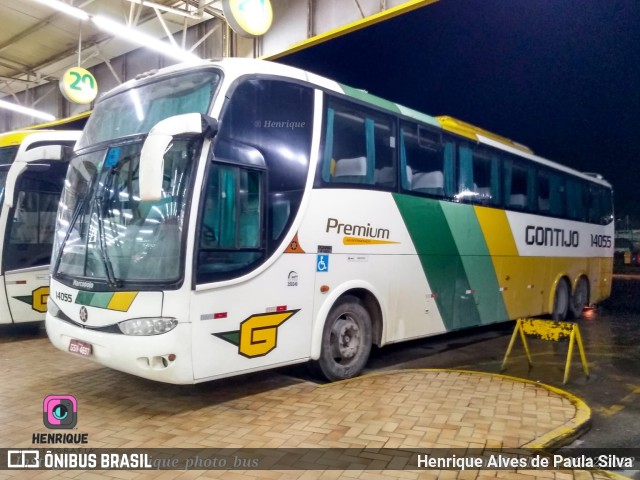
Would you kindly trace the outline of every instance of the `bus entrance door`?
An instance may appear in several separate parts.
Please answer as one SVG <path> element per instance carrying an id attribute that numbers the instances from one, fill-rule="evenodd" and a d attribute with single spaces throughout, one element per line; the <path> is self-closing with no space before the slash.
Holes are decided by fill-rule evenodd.
<path id="1" fill-rule="evenodd" d="M 6 212 L 6 224 L 2 256 L 2 269 L 4 273 L 4 287 L 7 297 L 7 303 L 11 318 L 1 321 L 17 323 L 39 321 L 44 320 L 49 292 L 49 276 L 48 272 L 55 229 L 55 219 L 64 176 L 64 168 L 48 168 L 44 172 L 45 165 L 39 165 L 40 169 L 26 169 L 17 180 L 13 205 L 4 205 Z"/>

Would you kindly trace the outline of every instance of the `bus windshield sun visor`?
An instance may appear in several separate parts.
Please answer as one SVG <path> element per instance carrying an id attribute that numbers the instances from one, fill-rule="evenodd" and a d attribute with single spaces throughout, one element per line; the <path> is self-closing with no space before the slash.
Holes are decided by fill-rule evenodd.
<path id="1" fill-rule="evenodd" d="M 218 132 L 218 123 L 216 119 L 199 113 L 189 113 L 170 117 L 158 122 L 150 131 L 141 149 L 139 182 L 140 188 L 140 197 L 142 201 L 158 201 L 161 197 L 164 155 L 172 142 L 174 136 L 181 135 L 201 135 L 211 138 Z"/>

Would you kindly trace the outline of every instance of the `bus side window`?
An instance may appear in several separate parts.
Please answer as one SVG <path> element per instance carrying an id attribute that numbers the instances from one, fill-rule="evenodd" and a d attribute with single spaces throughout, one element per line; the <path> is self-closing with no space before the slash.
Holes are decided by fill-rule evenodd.
<path id="1" fill-rule="evenodd" d="M 551 199 L 550 180 L 548 172 L 540 170 L 538 173 L 538 179 L 537 177 L 538 184 L 537 193 L 538 191 L 537 204 L 538 212 L 542 214 L 549 214 L 551 211 Z"/>
<path id="2" fill-rule="evenodd" d="M 587 220 L 586 197 L 586 189 L 584 183 L 577 179 L 572 178 L 568 179 L 566 184 L 567 188 L 567 213 L 569 218 L 573 220 L 585 221 Z"/>
<path id="3" fill-rule="evenodd" d="M 198 284 L 224 277 L 231 273 L 242 272 L 263 257 L 263 237 L 261 233 L 263 176 L 262 171 L 227 165 L 220 165 L 213 163 L 207 181 L 204 187 L 206 192 L 200 225 L 200 237 L 198 247 L 197 278 Z"/>
<path id="4" fill-rule="evenodd" d="M 536 183 L 535 169 L 531 166 L 513 159 L 505 159 L 503 166 L 503 181 L 505 200 L 505 207 L 517 210 L 533 211 L 537 210 L 536 201 Z"/>
<path id="5" fill-rule="evenodd" d="M 497 205 L 501 204 L 500 185 L 500 161 L 496 154 L 492 153 L 487 149 L 467 144 L 460 144 L 458 150 L 458 188 L 455 200 L 487 205 Z"/>
<path id="6" fill-rule="evenodd" d="M 550 173 L 549 183 L 550 195 L 549 193 L 550 209 L 550 213 L 555 216 L 562 217 L 566 215 L 566 189 L 564 176 L 556 172 Z"/>
<path id="7" fill-rule="evenodd" d="M 266 198 L 262 213 L 262 225 L 268 229 L 265 233 L 267 254 L 275 252 L 291 225 L 299 208 L 308 175 L 313 121 L 314 95 L 310 87 L 284 81 L 259 78 L 248 78 L 241 81 L 230 95 L 230 99 L 223 110 L 220 121 L 220 130 L 216 138 L 214 156 L 218 159 L 238 163 L 256 163 L 256 158 L 261 155 L 268 170 L 268 175 L 264 175 Z M 248 202 L 241 226 L 242 231 L 250 234 L 256 213 L 255 202 Z M 257 241 L 257 235 L 264 232 L 255 232 L 253 241 Z M 242 159 L 239 155 L 241 151 L 246 152 Z"/>
<path id="8" fill-rule="evenodd" d="M 356 184 L 377 185 L 383 188 L 394 188 L 396 184 L 396 169 L 395 158 L 396 138 L 394 128 L 394 123 L 390 117 L 381 113 L 333 99 L 329 99 L 325 122 L 325 132 L 323 162 L 321 169 L 321 176 L 324 183 L 335 184 Z"/>
<path id="9" fill-rule="evenodd" d="M 589 222 L 604 225 L 609 224 L 613 219 L 613 214 L 611 190 L 600 185 L 590 184 L 589 189 Z"/>
<path id="10" fill-rule="evenodd" d="M 423 126 L 404 121 L 401 125 L 400 140 L 400 170 L 403 190 L 410 191 L 419 194 L 426 194 L 441 197 L 445 197 L 445 150 L 440 132 L 433 131 Z"/>

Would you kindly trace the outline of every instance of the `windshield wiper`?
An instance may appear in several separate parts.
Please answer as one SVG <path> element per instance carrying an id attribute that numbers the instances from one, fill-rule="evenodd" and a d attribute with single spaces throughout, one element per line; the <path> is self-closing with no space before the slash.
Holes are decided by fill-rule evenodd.
<path id="1" fill-rule="evenodd" d="M 121 284 L 116 277 L 114 272 L 113 265 L 106 249 L 106 235 L 104 229 L 104 222 L 102 213 L 103 211 L 103 203 L 102 192 L 101 192 L 95 196 L 95 204 L 98 223 L 98 245 L 105 270 L 107 281 L 112 288 L 117 288 L 121 286 Z M 107 188 L 106 184 L 104 188 Z"/>
<path id="2" fill-rule="evenodd" d="M 78 219 L 90 196 L 88 192 L 82 198 L 76 205 L 63 239 L 60 243 L 59 247 L 58 252 L 52 252 L 56 259 L 55 264 L 52 270 L 53 274 L 56 275 L 62 259 L 62 252 L 75 225 Z"/>

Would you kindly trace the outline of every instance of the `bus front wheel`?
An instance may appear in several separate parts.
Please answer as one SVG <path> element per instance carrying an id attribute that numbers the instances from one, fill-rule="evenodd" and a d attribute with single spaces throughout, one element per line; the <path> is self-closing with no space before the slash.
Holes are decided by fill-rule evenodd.
<path id="1" fill-rule="evenodd" d="M 558 321 L 564 321 L 567 315 L 568 310 L 569 306 L 570 295 L 569 286 L 566 280 L 560 279 L 557 284 L 554 299 L 552 315 L 553 320 Z"/>
<path id="2" fill-rule="evenodd" d="M 324 377 L 330 381 L 341 380 L 354 377 L 360 374 L 367 362 L 371 350 L 372 338 L 371 318 L 367 310 L 359 299 L 353 296 L 345 296 L 338 300 L 331 310 L 324 325 L 320 357 L 315 366 Z"/>

